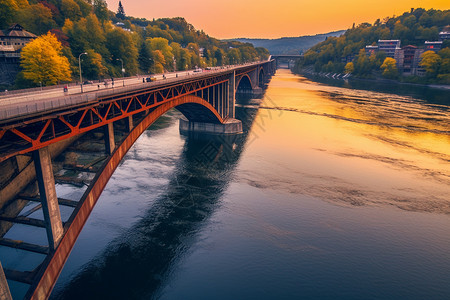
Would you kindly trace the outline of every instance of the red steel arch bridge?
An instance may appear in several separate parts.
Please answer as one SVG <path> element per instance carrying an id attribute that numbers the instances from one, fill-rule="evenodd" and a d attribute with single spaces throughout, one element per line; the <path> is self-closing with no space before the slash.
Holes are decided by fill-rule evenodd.
<path id="1" fill-rule="evenodd" d="M 55 283 L 83 227 L 109 179 L 127 152 L 146 129 L 169 110 L 176 107 L 186 118 L 180 121 L 180 130 L 205 132 L 219 134 L 234 134 L 242 132 L 242 124 L 235 117 L 235 95 L 238 91 L 246 93 L 262 93 L 262 89 L 276 70 L 275 59 L 242 65 L 222 67 L 200 72 L 180 72 L 152 82 L 140 81 L 122 85 L 111 88 L 92 87 L 93 91 L 71 93 L 57 89 L 4 95 L 0 95 L 0 246 L 41 254 L 42 262 L 32 270 L 21 271 L 8 268 L 7 258 L 0 257 L 0 299 L 12 299 L 7 280 L 29 284 L 26 299 L 45 299 L 49 297 Z M 79 201 L 58 198 L 55 187 L 55 176 L 52 163 L 56 156 L 82 135 L 101 129 L 103 133 L 104 149 L 105 153 L 100 167 L 93 171 L 91 166 L 76 167 L 95 174 Z M 8 235 L 9 230 L 16 224 L 41 228 L 46 232 L 47 244 L 41 245 Z M 73 209 L 68 220 L 62 221 L 60 210 L 64 206 Z M 43 220 L 28 216 L 38 210 L 42 210 Z M 125 128 L 122 138 L 117 140 L 116 127 Z M 36 193 L 25 192 L 31 184 L 37 186 Z M 23 213 L 24 206 L 35 203 L 30 211 Z"/>

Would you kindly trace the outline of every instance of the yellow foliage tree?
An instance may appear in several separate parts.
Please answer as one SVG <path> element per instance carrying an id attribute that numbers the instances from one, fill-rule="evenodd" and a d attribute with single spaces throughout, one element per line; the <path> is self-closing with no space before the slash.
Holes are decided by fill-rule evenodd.
<path id="1" fill-rule="evenodd" d="M 350 74 L 354 72 L 354 66 L 353 62 L 348 62 L 345 66 L 344 71 L 346 74 Z"/>
<path id="2" fill-rule="evenodd" d="M 62 48 L 61 43 L 57 40 L 56 36 L 49 32 L 45 35 L 39 37 L 23 47 L 21 55 L 21 65 L 24 78 L 32 81 L 37 84 L 41 83 L 43 85 L 53 85 L 61 81 L 71 81 L 71 73 L 69 61 L 66 57 L 62 55 Z"/>
<path id="3" fill-rule="evenodd" d="M 387 78 L 392 79 L 394 79 L 398 77 L 398 70 L 396 64 L 396 60 L 392 58 L 388 57 L 384 60 L 384 61 L 380 68 L 384 71 L 383 72 L 382 75 Z"/>
<path id="4" fill-rule="evenodd" d="M 427 76 L 430 77 L 435 78 L 438 73 L 439 68 L 442 61 L 442 59 L 439 55 L 432 51 L 426 51 L 421 55 L 421 59 L 422 59 L 419 65 L 425 69 L 426 73 Z"/>

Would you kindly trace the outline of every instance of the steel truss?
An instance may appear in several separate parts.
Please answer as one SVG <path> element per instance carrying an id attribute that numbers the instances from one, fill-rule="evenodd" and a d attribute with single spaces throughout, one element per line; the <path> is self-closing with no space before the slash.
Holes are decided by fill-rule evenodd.
<path id="1" fill-rule="evenodd" d="M 0 125 L 0 162 L 17 155 L 31 152 L 57 142 L 97 128 L 144 111 L 153 109 L 160 105 L 178 98 L 191 94 L 228 82 L 230 76 L 228 74 L 174 84 L 160 88 L 145 89 L 98 99 L 93 103 L 89 103 L 81 107 L 77 107 L 32 117 L 25 120 L 13 121 L 8 124 Z M 221 115 L 223 120 L 226 116 Z"/>

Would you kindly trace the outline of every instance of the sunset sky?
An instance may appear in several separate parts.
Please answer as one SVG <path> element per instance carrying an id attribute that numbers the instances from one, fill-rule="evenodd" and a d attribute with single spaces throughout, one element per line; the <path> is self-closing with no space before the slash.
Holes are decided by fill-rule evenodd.
<path id="1" fill-rule="evenodd" d="M 204 0 L 121 0 L 127 15 L 137 17 L 144 17 L 148 19 L 180 16 L 185 18 L 198 29 L 202 29 L 211 36 L 218 38 L 235 38 L 240 37 L 263 38 L 276 38 L 290 36 L 310 35 L 344 29 L 351 27 L 353 22 L 357 24 L 364 22 L 372 23 L 378 18 L 383 18 L 387 16 L 399 15 L 413 7 L 433 8 L 442 10 L 450 8 L 449 0 L 431 0 L 427 1 L 411 0 L 342 0 L 338 1 L 324 0 L 307 1 L 295 0 L 228 0 L 224 1 Z M 119 0 L 107 0 L 109 10 L 117 11 Z"/>

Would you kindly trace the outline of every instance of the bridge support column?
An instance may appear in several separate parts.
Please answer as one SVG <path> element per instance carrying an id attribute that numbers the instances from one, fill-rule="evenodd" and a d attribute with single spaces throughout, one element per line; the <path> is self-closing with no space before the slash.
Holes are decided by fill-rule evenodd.
<path id="1" fill-rule="evenodd" d="M 8 300 L 12 300 L 12 297 L 10 293 L 9 286 L 4 273 L 2 266 L 0 262 L 0 299 Z"/>
<path id="2" fill-rule="evenodd" d="M 228 84 L 228 116 L 231 118 L 235 118 L 235 104 L 236 100 L 235 100 L 236 80 L 235 71 L 232 72 L 234 73 L 230 76 Z"/>
<path id="3" fill-rule="evenodd" d="M 63 235 L 63 229 L 56 191 L 51 158 L 48 147 L 45 147 L 33 152 L 33 157 L 39 189 L 41 203 L 45 221 L 50 251 L 54 251 L 58 245 Z"/>
<path id="4" fill-rule="evenodd" d="M 109 123 L 102 128 L 104 128 L 104 132 L 105 148 L 107 154 L 110 155 L 112 154 L 115 148 L 114 132 L 114 128 L 113 123 Z"/>
<path id="5" fill-rule="evenodd" d="M 128 132 L 132 132 L 131 131 L 134 127 L 133 121 L 133 117 L 132 115 L 130 116 L 126 119 L 126 129 Z"/>

